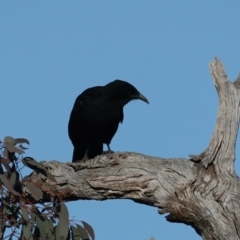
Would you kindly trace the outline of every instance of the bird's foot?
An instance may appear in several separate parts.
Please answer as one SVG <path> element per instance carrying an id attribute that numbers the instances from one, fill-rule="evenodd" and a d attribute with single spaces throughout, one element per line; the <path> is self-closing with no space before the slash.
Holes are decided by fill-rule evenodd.
<path id="1" fill-rule="evenodd" d="M 90 159 L 86 156 L 82 157 L 84 158 L 74 161 L 77 162 L 84 162 L 84 163 L 88 160 Z"/>
<path id="2" fill-rule="evenodd" d="M 108 151 L 103 151 L 104 156 L 105 155 L 114 153 L 114 151 L 110 150 L 106 150 Z"/>
<path id="3" fill-rule="evenodd" d="M 88 148 L 85 153 L 85 154 L 82 159 L 77 162 L 87 162 L 85 161 L 89 160 L 88 153 L 89 148 Z"/>
<path id="4" fill-rule="evenodd" d="M 103 154 L 111 154 L 115 152 L 113 151 L 112 151 L 109 144 L 107 144 L 108 151 L 107 149 L 107 151 L 103 151 Z"/>
<path id="5" fill-rule="evenodd" d="M 88 156 L 86 155 L 79 161 L 81 162 L 85 162 L 89 160 Z"/>

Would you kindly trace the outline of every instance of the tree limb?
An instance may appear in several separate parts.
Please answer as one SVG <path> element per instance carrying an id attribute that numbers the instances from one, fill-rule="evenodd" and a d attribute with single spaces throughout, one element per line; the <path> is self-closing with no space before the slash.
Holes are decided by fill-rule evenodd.
<path id="1" fill-rule="evenodd" d="M 210 69 L 219 99 L 219 110 L 215 129 L 209 145 L 204 152 L 198 155 L 190 155 L 191 159 L 183 159 L 179 158 L 167 159 L 147 156 L 136 153 L 117 153 L 99 156 L 85 163 L 62 163 L 54 161 L 42 163 L 55 178 L 57 182 L 52 182 L 43 175 L 35 172 L 30 177 L 31 182 L 40 187 L 46 193 L 42 201 L 50 201 L 51 197 L 57 194 L 62 200 L 67 201 L 82 199 L 94 199 L 98 200 L 113 199 L 131 199 L 136 202 L 158 207 L 160 214 L 168 213 L 167 220 L 171 222 L 180 222 L 192 226 L 203 239 L 224 239 L 231 240 L 240 239 L 240 183 L 234 169 L 236 139 L 238 130 L 240 113 L 240 77 L 232 84 L 228 79 L 222 63 L 216 58 L 210 64 Z"/>

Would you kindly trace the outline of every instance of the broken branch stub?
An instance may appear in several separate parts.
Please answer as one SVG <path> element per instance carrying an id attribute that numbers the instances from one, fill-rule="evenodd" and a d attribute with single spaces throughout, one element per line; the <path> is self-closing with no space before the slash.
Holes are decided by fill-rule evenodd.
<path id="1" fill-rule="evenodd" d="M 210 164 L 220 164 L 224 168 L 234 174 L 235 148 L 240 116 L 240 101 L 239 76 L 234 83 L 230 82 L 226 74 L 223 64 L 216 58 L 210 64 L 210 68 L 212 77 L 218 94 L 219 102 L 219 106 L 217 120 L 214 132 L 210 142 L 208 146 L 205 151 L 198 155 L 190 155 L 190 158 L 195 161 L 201 161 L 205 168 Z"/>

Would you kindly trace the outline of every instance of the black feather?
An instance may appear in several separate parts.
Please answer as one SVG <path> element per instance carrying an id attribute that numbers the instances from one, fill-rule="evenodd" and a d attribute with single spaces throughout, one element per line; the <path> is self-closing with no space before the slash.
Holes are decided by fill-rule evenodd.
<path id="1" fill-rule="evenodd" d="M 142 95 L 139 92 L 133 85 L 121 80 L 116 80 L 104 86 L 98 86 L 87 89 L 78 96 L 71 112 L 68 127 L 68 133 L 74 147 L 72 162 L 76 162 L 85 158 L 90 159 L 103 153 L 103 144 L 106 143 L 111 152 L 109 145 L 118 128 L 118 124 L 123 121 L 124 116 L 123 113 L 123 107 L 130 101 L 134 99 L 140 99 L 148 103 L 148 100 Z"/>

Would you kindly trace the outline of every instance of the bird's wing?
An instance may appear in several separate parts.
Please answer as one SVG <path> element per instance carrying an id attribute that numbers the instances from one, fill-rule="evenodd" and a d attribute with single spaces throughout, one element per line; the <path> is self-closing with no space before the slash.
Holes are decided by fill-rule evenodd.
<path id="1" fill-rule="evenodd" d="M 102 88 L 102 86 L 97 86 L 95 87 L 89 88 L 82 92 L 76 99 L 74 104 L 73 109 L 78 110 L 80 110 L 81 112 L 82 106 L 83 106 L 85 102 L 89 101 L 98 97 L 100 93 L 100 91 Z"/>
<path id="2" fill-rule="evenodd" d="M 68 126 L 68 132 L 69 136 L 73 143 L 78 141 L 81 140 L 82 136 L 80 135 L 84 134 L 84 131 L 86 127 L 88 120 L 85 116 L 87 113 L 86 109 L 86 105 L 99 95 L 99 91 L 103 87 L 99 86 L 89 88 L 82 92 L 76 99 L 71 112 L 69 121 Z"/>
<path id="3" fill-rule="evenodd" d="M 74 146 L 73 157 L 72 161 L 74 162 L 83 158 L 88 148 L 88 157 L 92 158 L 102 153 L 103 149 L 103 144 L 98 142 L 93 144 L 89 147 L 89 142 L 88 135 L 92 135 L 89 132 L 89 116 L 88 107 L 94 99 L 98 98 L 100 91 L 102 87 L 100 86 L 89 88 L 82 92 L 76 99 L 73 108 L 71 112 L 69 121 L 68 126 L 68 133 L 71 140 Z"/>

